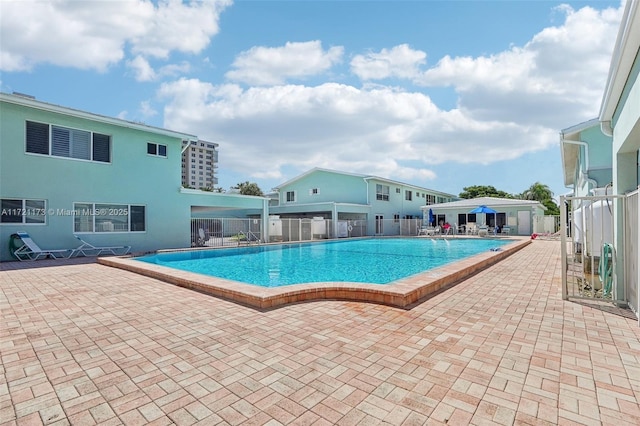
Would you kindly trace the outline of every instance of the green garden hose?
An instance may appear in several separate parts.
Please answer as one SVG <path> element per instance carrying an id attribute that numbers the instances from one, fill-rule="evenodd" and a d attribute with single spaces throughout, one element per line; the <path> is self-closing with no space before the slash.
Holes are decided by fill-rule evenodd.
<path id="1" fill-rule="evenodd" d="M 599 261 L 598 271 L 599 277 L 603 285 L 603 298 L 607 298 L 611 296 L 612 278 L 612 264 L 613 248 L 611 244 L 605 243 L 602 248 L 600 262 Z"/>

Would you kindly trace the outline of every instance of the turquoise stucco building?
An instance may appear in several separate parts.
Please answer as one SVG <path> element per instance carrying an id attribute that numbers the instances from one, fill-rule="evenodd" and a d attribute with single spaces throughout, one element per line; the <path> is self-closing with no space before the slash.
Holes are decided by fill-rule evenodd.
<path id="1" fill-rule="evenodd" d="M 101 246 L 130 245 L 135 253 L 165 248 L 190 247 L 191 241 L 190 221 L 194 210 L 240 209 L 266 219 L 268 204 L 266 198 L 204 192 L 183 189 L 181 185 L 181 152 L 184 141 L 199 141 L 196 135 L 163 129 L 50 104 L 22 95 L 0 94 L 0 231 L 0 261 L 10 260 L 9 242 L 12 233 L 26 230 L 42 249 L 74 248 L 79 244 L 73 235 L 77 234 L 92 244 Z"/>
<path id="2" fill-rule="evenodd" d="M 340 223 L 355 227 L 365 235 L 399 235 L 403 219 L 422 219 L 422 205 L 451 201 L 457 199 L 454 195 L 371 175 L 344 172 L 319 168 L 314 168 L 276 187 L 271 195 L 269 214 L 283 218 L 314 218 L 332 219 L 333 235 L 340 236 Z"/>

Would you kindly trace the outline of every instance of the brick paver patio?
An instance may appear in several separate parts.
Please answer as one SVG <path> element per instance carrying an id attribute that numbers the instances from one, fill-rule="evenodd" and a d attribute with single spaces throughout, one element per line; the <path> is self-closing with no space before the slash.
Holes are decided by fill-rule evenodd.
<path id="1" fill-rule="evenodd" d="M 616 424 L 640 424 L 640 330 L 636 319 L 586 305 L 561 300 L 560 243 L 538 240 L 505 260 L 408 310 L 360 302 L 318 301 L 260 311 L 124 271 L 83 260 L 0 263 L 1 317 L 0 424 L 318 424 L 418 424 Z"/>

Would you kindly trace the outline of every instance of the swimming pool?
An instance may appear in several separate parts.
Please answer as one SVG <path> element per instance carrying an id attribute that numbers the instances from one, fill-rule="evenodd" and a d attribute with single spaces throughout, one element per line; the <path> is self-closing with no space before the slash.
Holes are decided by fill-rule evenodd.
<path id="1" fill-rule="evenodd" d="M 161 253 L 135 258 L 136 260 L 200 274 L 227 279 L 264 287 L 277 287 L 303 283 L 326 282 L 345 282 L 379 284 L 383 285 L 505 245 L 509 241 L 488 239 L 466 239 L 381 238 L 371 239 L 288 244 L 284 245 L 267 245 L 226 249 L 202 250 Z"/>

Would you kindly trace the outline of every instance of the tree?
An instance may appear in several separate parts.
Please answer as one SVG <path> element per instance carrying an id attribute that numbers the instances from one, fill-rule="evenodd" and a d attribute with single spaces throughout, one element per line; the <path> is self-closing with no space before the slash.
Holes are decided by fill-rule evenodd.
<path id="1" fill-rule="evenodd" d="M 251 183 L 247 181 L 240 183 L 230 189 L 237 190 L 241 195 L 264 196 L 263 192 L 256 183 Z"/>
<path id="2" fill-rule="evenodd" d="M 548 186 L 543 184 L 539 182 L 536 182 L 529 187 L 529 188 L 519 195 L 519 198 L 527 200 L 533 200 L 538 201 L 542 204 L 547 208 L 546 215 L 559 215 L 560 213 L 558 206 L 553 199 L 553 193 Z"/>
<path id="3" fill-rule="evenodd" d="M 492 186 L 486 186 L 476 185 L 474 186 L 464 187 L 462 192 L 459 195 L 459 197 L 465 199 L 469 199 L 481 197 L 487 197 L 510 198 L 515 198 L 512 194 L 499 190 Z"/>
<path id="4" fill-rule="evenodd" d="M 520 195 L 520 199 L 542 201 L 554 198 L 553 197 L 553 193 L 548 186 L 543 184 L 539 182 L 535 182 L 526 190 Z"/>

